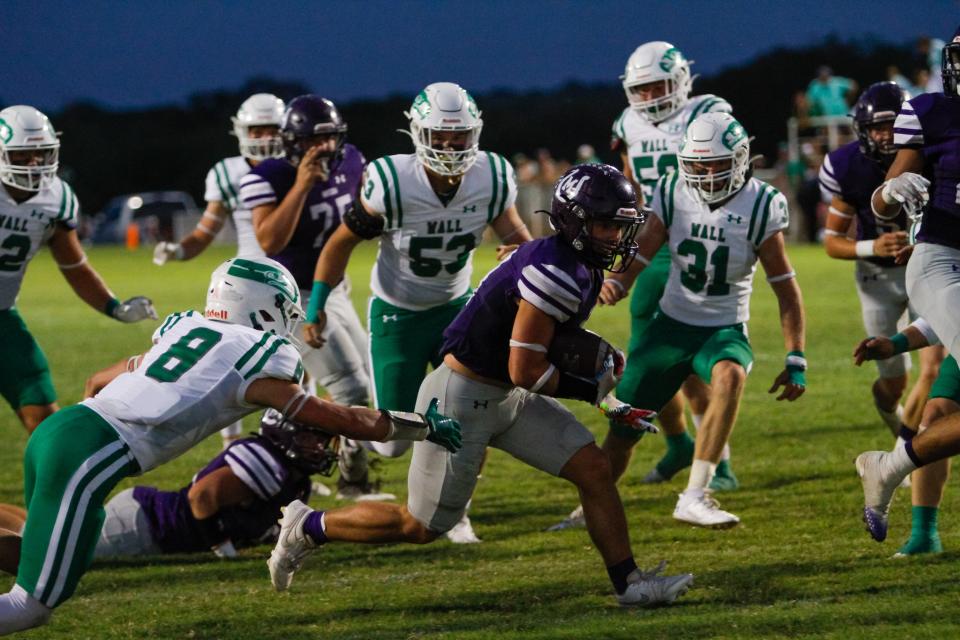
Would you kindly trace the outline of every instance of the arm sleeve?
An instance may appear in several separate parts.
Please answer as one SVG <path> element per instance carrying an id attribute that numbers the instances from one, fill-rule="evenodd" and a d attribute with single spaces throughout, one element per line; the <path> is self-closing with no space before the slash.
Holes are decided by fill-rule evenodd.
<path id="1" fill-rule="evenodd" d="M 252 210 L 256 207 L 277 202 L 277 197 L 273 185 L 264 177 L 254 172 L 250 172 L 241 179 L 240 192 L 240 199 L 245 209 Z"/>
<path id="2" fill-rule="evenodd" d="M 581 301 L 580 288 L 573 277 L 557 266 L 550 264 L 529 264 L 522 269 L 518 284 L 518 288 L 521 298 L 534 306 L 559 322 L 564 322 L 578 312 Z"/>
<path id="3" fill-rule="evenodd" d="M 280 492 L 289 472 L 279 463 L 269 451 L 253 439 L 238 441 L 229 447 L 225 456 L 225 460 L 235 475 L 262 500 L 268 500 Z"/>
<path id="4" fill-rule="evenodd" d="M 224 202 L 228 201 L 228 197 L 224 192 L 224 187 L 216 165 L 209 170 L 206 176 L 205 183 L 204 200 L 207 202 Z"/>
<path id="5" fill-rule="evenodd" d="M 894 126 L 894 144 L 897 147 L 916 148 L 922 148 L 924 144 L 924 136 L 921 122 L 914 108 L 913 101 L 908 101 L 903 104 L 902 108 L 895 121 Z"/>

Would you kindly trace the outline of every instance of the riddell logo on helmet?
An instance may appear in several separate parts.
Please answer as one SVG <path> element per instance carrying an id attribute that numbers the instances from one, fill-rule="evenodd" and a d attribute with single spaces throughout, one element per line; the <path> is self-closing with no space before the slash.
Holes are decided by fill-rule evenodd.
<path id="1" fill-rule="evenodd" d="M 440 121 L 445 124 L 457 124 L 461 123 L 461 119 L 459 118 L 444 118 Z"/>
<path id="2" fill-rule="evenodd" d="M 222 320 L 228 320 L 228 312 L 225 310 L 205 310 L 205 317 L 209 319 Z"/>

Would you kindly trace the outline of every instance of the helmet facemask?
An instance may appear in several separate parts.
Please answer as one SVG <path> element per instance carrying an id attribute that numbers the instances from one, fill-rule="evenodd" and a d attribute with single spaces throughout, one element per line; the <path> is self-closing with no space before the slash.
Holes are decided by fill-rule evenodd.
<path id="1" fill-rule="evenodd" d="M 246 159 L 258 162 L 271 158 L 282 157 L 284 153 L 282 140 L 279 133 L 279 125 L 243 125 L 235 122 L 233 134 L 238 138 L 240 154 Z M 271 128 L 273 129 L 272 135 L 266 131 Z"/>
<path id="2" fill-rule="evenodd" d="M 749 153 L 750 140 L 741 124 L 727 113 L 708 113 L 697 117 L 687 128 L 677 153 L 679 174 L 696 198 L 706 205 L 718 204 L 730 198 L 742 189 L 746 182 L 750 162 Z"/>
<path id="3" fill-rule="evenodd" d="M 282 451 L 291 464 L 307 474 L 319 474 L 329 477 L 337 466 L 341 437 L 285 418 L 279 411 L 268 409 L 262 417 L 260 429 L 261 435 Z"/>
<path id="4" fill-rule="evenodd" d="M 705 204 L 712 204 L 724 201 L 741 189 L 745 183 L 746 169 L 748 165 L 748 150 L 744 148 L 739 148 L 731 155 L 726 157 L 697 159 L 679 158 L 679 169 L 681 176 Z"/>
<path id="5" fill-rule="evenodd" d="M 614 273 L 620 273 L 627 270 L 635 258 L 639 247 L 635 239 L 645 217 L 635 209 L 622 208 L 609 218 L 595 218 L 585 221 L 580 234 L 573 242 L 575 248 L 580 247 L 588 261 L 593 266 Z M 617 230 L 616 239 L 610 239 L 608 230 L 614 226 Z"/>
<path id="6" fill-rule="evenodd" d="M 483 123 L 475 101 L 464 89 L 453 83 L 442 82 L 429 85 L 416 97 L 409 110 L 403 113 L 410 121 L 409 134 L 413 141 L 418 159 L 429 171 L 441 176 L 462 176 L 474 165 L 479 151 L 479 141 Z"/>
<path id="7" fill-rule="evenodd" d="M 688 100 L 691 84 L 689 74 L 686 74 L 686 87 L 681 86 L 675 78 L 667 78 L 650 82 L 639 82 L 631 84 L 622 83 L 630 106 L 641 115 L 652 123 L 657 123 L 669 117 L 683 106 Z M 652 85 L 663 82 L 664 93 L 660 96 L 644 100 L 640 96 L 641 92 L 637 90 L 648 85 Z M 653 88 L 651 92 L 657 91 Z"/>
<path id="8" fill-rule="evenodd" d="M 693 79 L 690 72 L 690 63 L 677 48 L 666 42 L 657 41 L 643 44 L 630 56 L 624 73 L 621 77 L 622 85 L 629 104 L 637 113 L 652 123 L 656 124 L 670 117 L 682 108 L 689 100 Z M 657 93 L 656 97 L 642 98 L 641 93 Z M 643 92 L 637 91 L 642 87 L 647 87 L 649 91 Z M 662 81 L 663 85 L 655 86 Z"/>
<path id="9" fill-rule="evenodd" d="M 59 140 L 54 143 L 31 146 L 12 147 L 4 145 L 0 146 L 0 182 L 21 190 L 32 192 L 38 192 L 49 185 L 56 176 L 58 170 Z"/>
<path id="10" fill-rule="evenodd" d="M 960 96 L 960 37 L 955 37 L 953 41 L 944 46 L 942 52 L 941 71 L 944 90 L 944 94 L 950 97 L 956 97 Z"/>

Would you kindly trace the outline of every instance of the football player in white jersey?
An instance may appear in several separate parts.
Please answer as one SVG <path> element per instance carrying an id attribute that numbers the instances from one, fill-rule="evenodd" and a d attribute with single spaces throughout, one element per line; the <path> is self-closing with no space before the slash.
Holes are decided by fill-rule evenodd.
<path id="1" fill-rule="evenodd" d="M 284 155 L 279 129 L 285 105 L 281 99 L 272 94 L 258 93 L 245 100 L 232 118 L 233 134 L 238 139 L 240 155 L 225 158 L 213 166 L 207 174 L 205 184 L 206 209 L 196 228 L 179 242 L 159 242 L 155 248 L 153 262 L 160 267 L 170 260 L 190 260 L 204 251 L 226 223 L 227 217 L 232 215 L 237 235 L 237 257 L 257 257 L 265 255 L 256 238 L 253 227 L 251 210 L 244 207 L 239 197 L 241 178 L 262 160 Z M 238 422 L 224 428 L 221 433 L 224 447 L 242 436 L 242 424 Z"/>
<path id="2" fill-rule="evenodd" d="M 532 238 L 515 208 L 516 186 L 513 168 L 501 155 L 480 150 L 481 114 L 471 95 L 457 84 L 442 82 L 429 85 L 419 93 L 407 113 L 416 152 L 382 157 L 367 165 L 359 200 L 328 241 L 319 258 L 303 334 L 310 345 L 321 347 L 320 333 L 327 322 L 323 303 L 343 277 L 352 251 L 363 240 L 380 239 L 380 248 L 371 276 L 372 297 L 369 304 L 368 321 L 370 366 L 376 407 L 412 412 L 427 366 L 438 366 L 442 333 L 471 296 L 472 255 L 489 225 L 504 243 L 519 244 Z M 410 447 L 406 443 L 373 444 L 372 449 L 388 457 L 399 456 Z M 475 536 L 466 534 L 466 522 L 454 532 L 452 540 L 462 532 L 465 540 L 476 541 Z"/>
<path id="3" fill-rule="evenodd" d="M 223 426 L 263 407 L 272 407 L 290 419 L 336 434 L 367 440 L 430 439 L 456 450 L 460 443 L 459 424 L 436 413 L 435 403 L 425 416 L 340 406 L 307 395 L 300 385 L 303 369 L 299 354 L 285 337 L 303 314 L 295 280 L 281 264 L 266 258 L 235 258 L 219 266 L 212 275 L 204 316 L 191 311 L 171 314 L 153 335 L 153 346 L 145 354 L 114 364 L 110 371 L 116 377 L 94 397 L 56 413 L 39 426 L 28 443 L 24 461 L 26 518 L 16 585 L 0 598 L 0 635 L 46 624 L 53 609 L 71 596 L 92 559 L 103 520 L 105 498 L 121 479 L 144 472 L 177 457 Z M 197 522 L 212 547 L 223 540 L 212 518 Z"/>
<path id="4" fill-rule="evenodd" d="M 733 110 L 726 100 L 711 94 L 691 96 L 692 82 L 690 63 L 677 48 L 668 42 L 654 41 L 639 46 L 628 59 L 621 81 L 629 103 L 613 126 L 613 147 L 621 153 L 624 174 L 638 185 L 646 203 L 651 201 L 656 181 L 677 169 L 677 151 L 685 129 L 697 116 L 707 113 L 729 113 Z M 695 443 L 686 431 L 682 397 L 679 393 L 664 406 L 660 419 L 667 444 L 667 452 L 645 478 L 644 482 L 664 482 L 691 463 Z M 654 314 L 665 287 L 670 265 L 669 249 L 664 245 L 638 279 L 631 300 L 631 339 L 638 339 Z M 706 408 L 710 389 L 695 376 L 691 376 L 682 388 L 691 406 L 695 428 L 699 425 Z M 730 448 L 726 446 L 711 487 L 720 490 L 734 490 L 739 485 L 729 463 Z"/>
<path id="5" fill-rule="evenodd" d="M 706 527 L 727 527 L 737 525 L 740 518 L 719 508 L 708 487 L 733 427 L 753 357 L 746 330 L 754 271 L 759 260 L 777 297 L 787 354 L 785 366 L 769 391 L 784 387 L 777 400 L 797 400 L 805 391 L 804 316 L 800 290 L 786 254 L 782 232 L 788 225 L 787 199 L 773 187 L 749 176 L 749 141 L 743 127 L 728 113 L 710 113 L 696 117 L 685 133 L 678 152 L 679 171 L 661 177 L 655 186 L 651 205 L 653 213 L 642 234 L 636 268 L 609 277 L 619 282 L 605 282 L 600 298 L 610 305 L 625 297 L 637 275 L 665 243 L 670 247 L 671 264 L 668 281 L 657 312 L 628 352 L 636 374 L 618 383 L 617 398 L 655 411 L 664 405 L 691 373 L 711 385 L 711 399 L 696 438 L 696 446 L 687 489 L 681 494 L 674 513 L 675 519 Z M 632 448 L 637 440 L 612 426 L 603 447 L 609 452 Z M 623 475 L 629 455 L 612 457 L 614 475 Z"/>
<path id="6" fill-rule="evenodd" d="M 31 432 L 45 418 L 57 410 L 56 396 L 46 358 L 21 318 L 15 304 L 28 264 L 44 244 L 48 246 L 66 281 L 81 299 L 95 309 L 122 322 L 133 322 L 156 317 L 151 301 L 147 297 L 138 296 L 121 303 L 112 293 L 87 260 L 77 236 L 76 228 L 80 205 L 71 187 L 57 176 L 60 143 L 49 119 L 34 107 L 19 105 L 0 110 L 0 268 L 0 332 L 4 337 L 0 355 L 0 393 L 15 411 L 26 429 Z"/>

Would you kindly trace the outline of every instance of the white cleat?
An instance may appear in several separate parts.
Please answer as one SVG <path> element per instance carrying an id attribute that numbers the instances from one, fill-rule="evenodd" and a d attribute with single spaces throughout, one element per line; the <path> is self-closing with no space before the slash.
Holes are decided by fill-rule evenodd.
<path id="1" fill-rule="evenodd" d="M 453 528 L 446 532 L 445 537 L 455 544 L 474 544 L 482 542 L 474 531 L 468 515 L 465 513 L 461 519 L 455 524 Z"/>
<path id="2" fill-rule="evenodd" d="M 673 515 L 674 519 L 697 526 L 708 528 L 723 529 L 736 526 L 740 521 L 739 517 L 721 509 L 709 490 L 705 490 L 701 493 L 690 491 L 686 491 L 679 496 Z"/>
<path id="3" fill-rule="evenodd" d="M 574 528 L 585 528 L 586 524 L 582 505 L 578 505 L 565 519 L 547 528 L 546 531 L 551 532 Z"/>
<path id="4" fill-rule="evenodd" d="M 272 584 L 277 591 L 284 591 L 290 586 L 294 573 L 302 566 L 303 560 L 315 550 L 316 546 L 304 532 L 303 527 L 306 517 L 314 511 L 298 499 L 285 506 L 280 508 L 284 516 L 279 520 L 280 530 L 277 542 L 267 562 Z"/>
<path id="5" fill-rule="evenodd" d="M 888 453 L 879 451 L 861 453 L 855 460 L 856 470 L 861 480 L 864 496 L 863 520 L 869 533 L 878 542 L 885 540 L 887 533 L 889 507 L 895 492 L 902 479 L 892 478 L 882 472 L 885 459 Z"/>
<path id="6" fill-rule="evenodd" d="M 636 570 L 629 576 L 627 589 L 621 594 L 617 594 L 617 600 L 621 606 L 646 606 L 671 603 L 686 592 L 692 584 L 694 576 L 688 573 L 672 576 L 662 576 L 656 575 L 665 568 L 667 562 L 661 561 L 659 565 L 651 571 L 647 572 Z"/>

